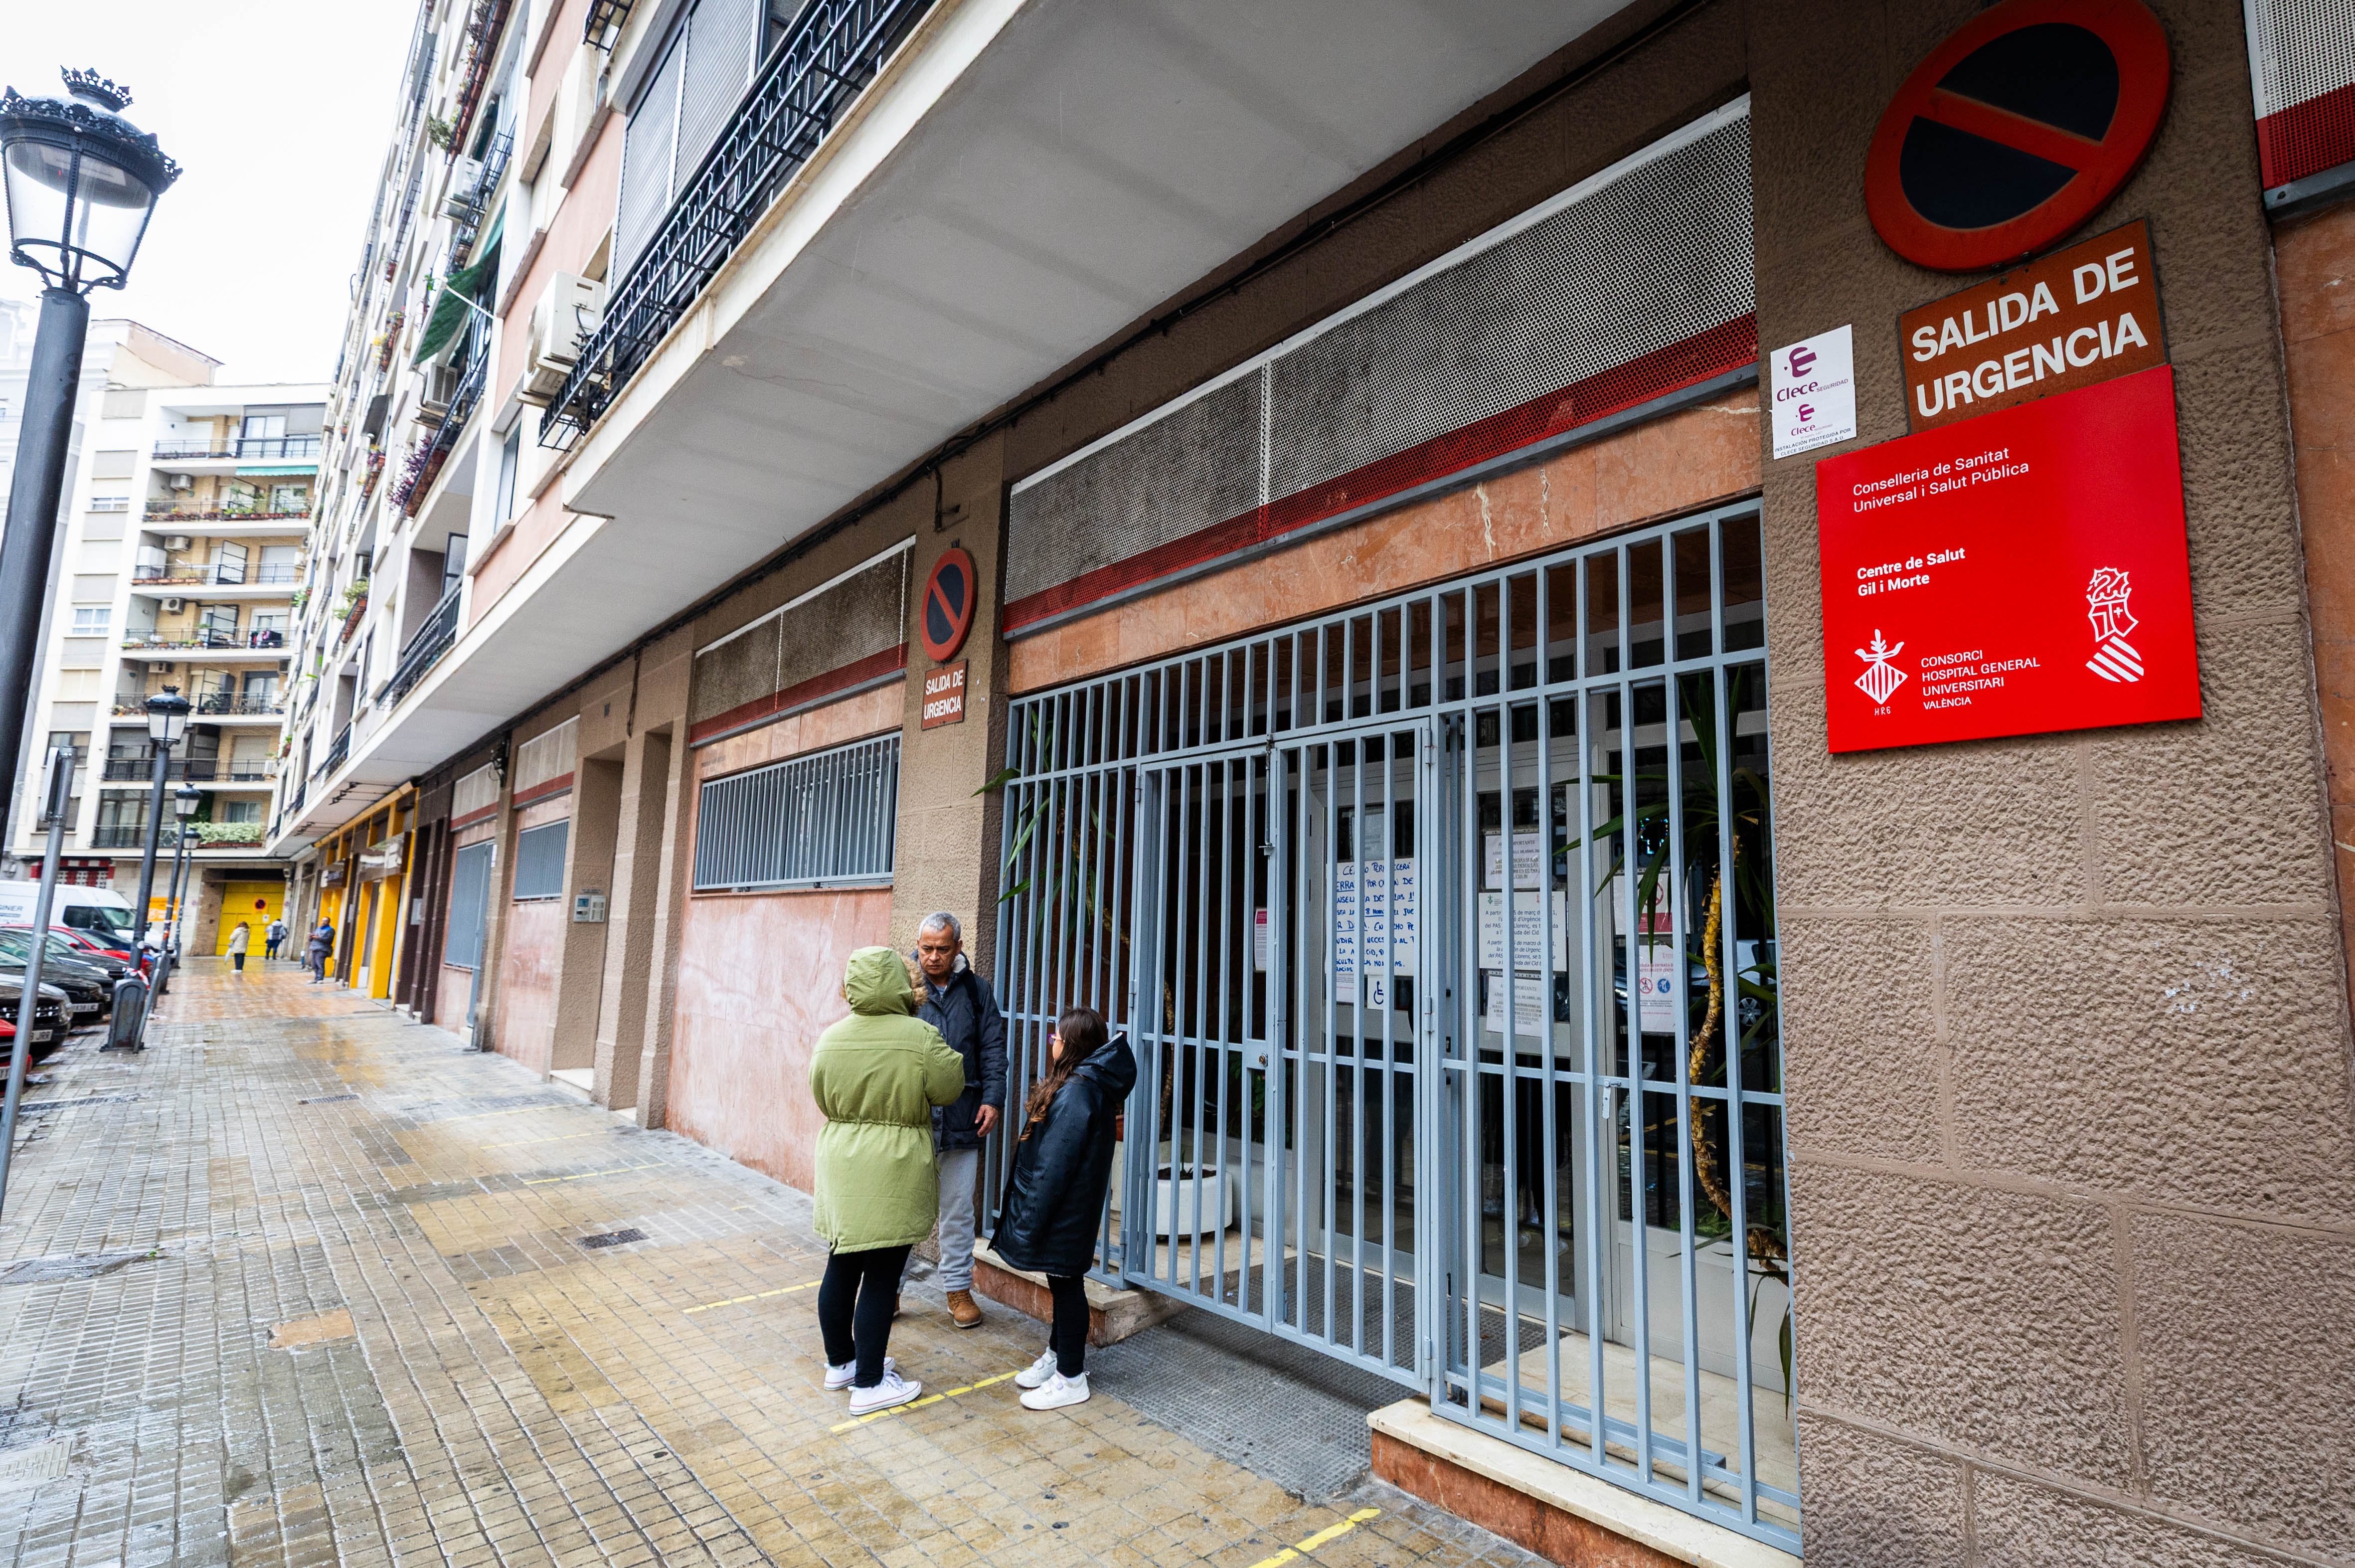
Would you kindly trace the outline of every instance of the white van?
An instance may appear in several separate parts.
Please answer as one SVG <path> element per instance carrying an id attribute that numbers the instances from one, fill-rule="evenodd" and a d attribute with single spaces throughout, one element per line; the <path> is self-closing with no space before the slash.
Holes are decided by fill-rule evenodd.
<path id="1" fill-rule="evenodd" d="M 128 900 L 111 890 L 59 884 L 52 891 L 51 923 L 90 931 L 125 951 L 131 950 L 134 920 Z M 29 926 L 33 921 L 39 884 L 29 880 L 0 880 L 0 926 Z"/>

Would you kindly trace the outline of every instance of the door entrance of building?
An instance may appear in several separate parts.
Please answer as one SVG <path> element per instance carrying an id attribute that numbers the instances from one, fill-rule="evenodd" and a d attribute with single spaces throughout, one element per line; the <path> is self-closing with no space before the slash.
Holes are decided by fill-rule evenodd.
<path id="1" fill-rule="evenodd" d="M 1086 1002 L 1130 1034 L 1140 1069 L 1099 1240 L 1099 1274 L 1259 1328 L 1425 1392 L 1437 1413 L 1784 1546 L 1797 1536 L 1761 544 L 1754 504 L 1666 525 L 1018 703 L 1011 716 L 998 970 L 1015 1096 L 1028 1091 L 1061 1008 Z M 999 1139 L 989 1172 L 992 1212 L 1014 1151 Z"/>
<path id="2" fill-rule="evenodd" d="M 1417 1200 L 1427 1181 L 1417 1072 L 1442 1016 L 1427 979 L 1416 876 L 1430 861 L 1433 726 L 1423 722 L 1371 726 L 1299 744 L 1256 748 L 1139 771 L 1135 1030 L 1142 1084 L 1122 1196 L 1123 1278 L 1293 1338 L 1409 1384 L 1422 1381 Z"/>

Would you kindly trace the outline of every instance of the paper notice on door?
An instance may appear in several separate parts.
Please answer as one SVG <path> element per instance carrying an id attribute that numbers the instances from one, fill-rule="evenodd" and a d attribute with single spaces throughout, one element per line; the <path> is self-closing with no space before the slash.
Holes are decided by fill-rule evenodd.
<path id="1" fill-rule="evenodd" d="M 1342 861 L 1335 865 L 1333 975 L 1337 979 L 1357 976 L 1361 969 L 1411 975 L 1418 960 L 1419 903 L 1415 859 L 1402 857 L 1395 860 Z"/>
<path id="2" fill-rule="evenodd" d="M 1673 1034 L 1678 1027 L 1681 955 L 1678 945 L 1670 936 L 1655 940 L 1639 936 L 1637 943 L 1640 1005 L 1638 1024 L 1642 1032 Z"/>
<path id="3" fill-rule="evenodd" d="M 1542 1038 L 1546 1029 L 1546 978 L 1535 974 L 1517 975 L 1513 987 L 1514 1032 L 1520 1037 Z M 1506 987 L 1503 973 L 1491 971 L 1483 975 L 1483 1027 L 1490 1032 L 1503 1034 Z"/>
<path id="4" fill-rule="evenodd" d="M 1269 966 L 1269 912 L 1263 907 L 1253 911 L 1252 934 L 1253 968 L 1263 973 Z"/>
<path id="5" fill-rule="evenodd" d="M 1513 886 L 1518 889 L 1537 889 L 1542 885 L 1543 855 L 1541 834 L 1533 831 L 1514 834 Z M 1483 886 L 1491 890 L 1503 887 L 1503 834 L 1490 833 L 1485 836 L 1486 851 Z"/>
<path id="6" fill-rule="evenodd" d="M 1513 968 L 1535 972 L 1545 968 L 1541 907 L 1535 897 L 1514 895 Z M 1487 970 L 1505 967 L 1503 955 L 1506 893 L 1501 891 L 1479 894 L 1478 919 L 1478 965 Z M 1566 893 L 1557 891 L 1550 895 L 1554 936 L 1554 969 L 1568 969 L 1570 914 Z"/>

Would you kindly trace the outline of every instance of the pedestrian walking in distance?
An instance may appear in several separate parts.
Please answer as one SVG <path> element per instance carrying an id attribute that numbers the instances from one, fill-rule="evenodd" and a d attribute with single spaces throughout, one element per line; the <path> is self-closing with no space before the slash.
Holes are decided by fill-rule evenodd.
<path id="1" fill-rule="evenodd" d="M 274 960 L 279 957 L 288 933 L 288 928 L 282 917 L 273 917 L 265 927 L 265 962 Z"/>
<path id="2" fill-rule="evenodd" d="M 324 983 L 325 966 L 334 945 L 334 930 L 331 923 L 323 917 L 316 927 L 311 932 L 306 944 L 306 964 L 313 974 L 312 984 Z"/>
<path id="3" fill-rule="evenodd" d="M 820 1033 L 809 1067 L 813 1100 L 827 1120 L 816 1141 L 815 1228 L 830 1251 L 816 1306 L 827 1363 L 824 1382 L 829 1392 L 848 1387 L 854 1416 L 890 1408 L 919 1398 L 922 1384 L 900 1378 L 886 1350 L 901 1275 L 913 1244 L 930 1235 L 939 1216 L 939 1183 L 932 1143 L 932 1110 L 955 1101 L 964 1093 L 964 1063 L 934 1027 L 915 1017 L 918 972 L 892 948 L 859 948 L 848 958 L 842 992 L 851 1014 Z"/>
<path id="4" fill-rule="evenodd" d="M 250 931 L 247 923 L 241 921 L 237 923 L 229 939 L 227 946 L 227 954 L 231 959 L 234 971 L 241 976 L 250 944 Z"/>
<path id="5" fill-rule="evenodd" d="M 1051 1292 L 1053 1318 L 1049 1349 L 1015 1378 L 1024 1407 L 1044 1411 L 1081 1403 L 1091 1397 L 1083 1363 L 1090 1320 L 1082 1276 L 1092 1264 L 1115 1155 L 1118 1115 L 1138 1072 L 1124 1036 L 1108 1040 L 1105 1023 L 1094 1010 L 1078 1006 L 1065 1010 L 1058 1022 L 1050 1061 L 1026 1102 L 1005 1206 L 991 1246 L 1009 1267 L 1045 1274 Z"/>
<path id="6" fill-rule="evenodd" d="M 916 1016 L 933 1026 L 962 1059 L 964 1088 L 958 1100 L 933 1112 L 933 1135 L 938 1164 L 939 1216 L 939 1275 L 953 1322 L 959 1330 L 979 1328 L 985 1318 L 972 1295 L 977 1188 L 983 1144 L 999 1121 L 1006 1091 L 1005 1022 L 989 984 L 973 972 L 961 946 L 961 927 L 954 914 L 938 911 L 920 924 L 914 957 L 924 982 L 924 997 Z"/>

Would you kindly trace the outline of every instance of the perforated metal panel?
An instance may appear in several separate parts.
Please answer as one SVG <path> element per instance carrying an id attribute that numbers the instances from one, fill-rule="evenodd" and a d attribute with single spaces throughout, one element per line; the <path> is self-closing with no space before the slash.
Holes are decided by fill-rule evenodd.
<path id="1" fill-rule="evenodd" d="M 563 892 L 565 863 L 569 841 L 570 819 L 563 819 L 520 831 L 517 835 L 512 899 L 517 901 L 560 898 Z"/>
<path id="2" fill-rule="evenodd" d="M 2247 0 L 2245 7 L 2264 182 L 2269 187 L 2286 186 L 2355 161 L 2355 0 Z"/>
<path id="3" fill-rule="evenodd" d="M 905 540 L 697 652 L 690 713 L 695 742 L 868 686 L 905 667 L 911 540 Z"/>
<path id="4" fill-rule="evenodd" d="M 1263 499 L 1262 402 L 1265 371 L 1263 367 L 1156 414 L 1128 436 L 1099 448 L 1017 496 L 1011 531 L 1018 547 L 1007 552 L 1005 599 L 1015 602 L 1192 535 L 1257 507 Z"/>
<path id="5" fill-rule="evenodd" d="M 1747 100 L 1704 119 L 1323 322 L 1265 355 L 1015 486 L 1010 511 L 1006 624 L 1014 634 L 1137 587 L 1350 514 L 1478 464 L 1753 366 L 1756 357 Z"/>
<path id="6" fill-rule="evenodd" d="M 517 751 L 514 773 L 514 786 L 518 795 L 574 772 L 579 724 L 577 716 L 523 743 Z"/>

